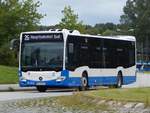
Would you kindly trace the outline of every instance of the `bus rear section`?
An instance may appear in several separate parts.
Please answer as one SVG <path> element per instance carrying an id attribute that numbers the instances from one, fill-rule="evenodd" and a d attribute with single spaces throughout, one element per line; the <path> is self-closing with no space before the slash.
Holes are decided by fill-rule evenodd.
<path id="1" fill-rule="evenodd" d="M 69 76 L 69 77 L 73 77 L 77 79 L 76 81 L 78 83 L 77 81 L 81 81 L 81 86 L 84 90 L 85 89 L 92 86 L 106 86 L 115 85 L 116 87 L 120 87 L 124 85 L 130 84 L 136 81 L 136 63 L 135 65 L 136 57 L 136 42 L 135 38 L 130 36 L 110 37 L 99 36 L 85 35 L 69 35 L 67 39 L 67 50 L 66 54 L 67 58 L 66 65 L 66 69 L 70 71 Z"/>

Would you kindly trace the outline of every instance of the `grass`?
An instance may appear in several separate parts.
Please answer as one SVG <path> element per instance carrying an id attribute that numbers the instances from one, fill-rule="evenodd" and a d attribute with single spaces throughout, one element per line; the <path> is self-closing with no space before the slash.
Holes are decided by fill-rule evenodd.
<path id="1" fill-rule="evenodd" d="M 103 89 L 96 91 L 92 91 L 87 94 L 93 97 L 98 98 L 99 98 L 107 100 L 112 100 L 124 102 L 139 102 L 146 103 L 144 104 L 150 106 L 150 88 L 135 88 L 131 89 Z"/>
<path id="2" fill-rule="evenodd" d="M 12 67 L 4 66 L 0 65 L 0 84 L 14 84 L 18 83 L 18 78 L 17 74 L 18 70 L 16 67 Z"/>

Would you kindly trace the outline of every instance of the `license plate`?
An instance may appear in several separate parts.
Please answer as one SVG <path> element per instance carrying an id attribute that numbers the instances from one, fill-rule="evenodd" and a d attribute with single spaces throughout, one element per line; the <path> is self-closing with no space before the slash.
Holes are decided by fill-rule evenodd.
<path id="1" fill-rule="evenodd" d="M 44 82 L 37 82 L 36 85 L 46 85 L 46 83 Z"/>

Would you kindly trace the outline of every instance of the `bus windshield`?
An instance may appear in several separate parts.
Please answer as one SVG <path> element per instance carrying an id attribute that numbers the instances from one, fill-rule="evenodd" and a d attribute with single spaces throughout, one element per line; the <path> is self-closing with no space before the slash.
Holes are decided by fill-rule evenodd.
<path id="1" fill-rule="evenodd" d="M 36 71 L 41 70 L 39 71 L 44 70 L 53 70 L 53 71 L 57 70 L 61 70 L 63 66 L 63 44 L 62 40 L 61 42 L 54 42 L 54 41 L 52 42 L 48 41 L 50 42 L 45 41 L 47 42 L 26 42 L 22 44 L 22 50 L 21 59 L 21 63 L 22 69 L 27 71 L 31 70 Z"/>

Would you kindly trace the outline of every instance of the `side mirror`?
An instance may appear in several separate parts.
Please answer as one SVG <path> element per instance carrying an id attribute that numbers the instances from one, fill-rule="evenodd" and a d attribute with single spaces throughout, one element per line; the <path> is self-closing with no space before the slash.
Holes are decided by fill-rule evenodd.
<path id="1" fill-rule="evenodd" d="M 18 39 L 12 39 L 10 43 L 10 50 L 15 50 L 19 51 L 20 40 Z"/>

